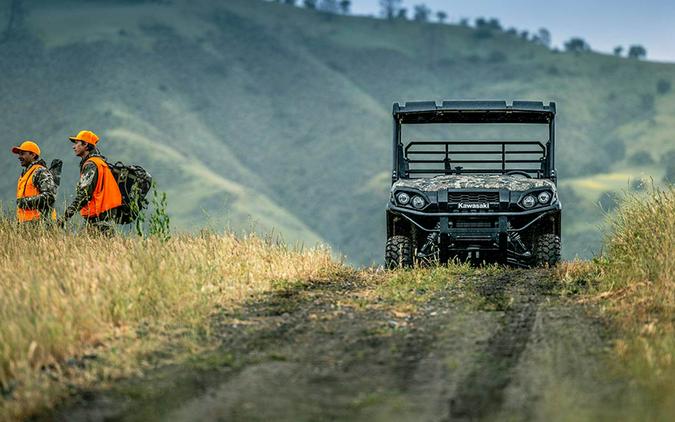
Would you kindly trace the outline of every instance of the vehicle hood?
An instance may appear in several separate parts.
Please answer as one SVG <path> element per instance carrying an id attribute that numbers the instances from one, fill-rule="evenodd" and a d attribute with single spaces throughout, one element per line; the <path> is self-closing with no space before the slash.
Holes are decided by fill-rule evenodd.
<path id="1" fill-rule="evenodd" d="M 512 191 L 526 191 L 533 188 L 548 187 L 555 192 L 555 186 L 553 182 L 543 179 L 528 179 L 522 176 L 512 175 L 443 175 L 431 178 L 409 179 L 402 179 L 394 183 L 392 187 L 392 191 L 403 188 L 410 188 L 425 192 L 434 192 L 443 189 L 506 189 Z"/>

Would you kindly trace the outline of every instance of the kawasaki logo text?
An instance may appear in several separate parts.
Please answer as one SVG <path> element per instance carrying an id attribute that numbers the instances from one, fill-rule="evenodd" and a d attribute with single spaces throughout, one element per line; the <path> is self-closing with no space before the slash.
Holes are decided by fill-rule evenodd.
<path id="1" fill-rule="evenodd" d="M 459 203 L 458 206 L 459 209 L 489 209 L 489 203 Z"/>

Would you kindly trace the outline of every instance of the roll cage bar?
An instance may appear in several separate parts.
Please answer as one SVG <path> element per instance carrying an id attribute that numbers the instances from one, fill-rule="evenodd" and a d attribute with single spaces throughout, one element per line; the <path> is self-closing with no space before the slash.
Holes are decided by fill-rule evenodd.
<path id="1" fill-rule="evenodd" d="M 504 101 L 444 101 L 440 105 L 435 102 L 408 102 L 403 105 L 393 104 L 394 130 L 394 149 L 392 183 L 415 174 L 445 174 L 460 173 L 503 174 L 514 171 L 531 173 L 537 177 L 550 179 L 555 183 L 557 178 L 554 164 L 555 142 L 555 121 L 556 105 L 552 102 L 547 106 L 541 102 L 515 101 L 510 106 Z M 494 141 L 413 141 L 404 147 L 401 138 L 401 127 L 405 124 L 430 124 L 433 123 L 500 123 L 547 124 L 549 128 L 549 138 L 544 142 Z M 463 170 L 459 167 L 452 168 L 452 164 L 468 164 L 466 163 L 502 164 L 496 168 Z M 486 155 L 487 159 L 450 159 L 450 154 L 463 154 Z M 443 164 L 443 169 L 435 168 L 409 169 L 409 164 Z M 511 168 L 506 164 L 532 164 L 539 163 L 539 168 Z M 462 146 L 471 148 L 479 145 L 494 148 L 483 150 L 476 148 L 472 150 L 450 150 L 455 147 Z M 438 155 L 443 154 L 443 159 L 425 159 L 424 155 Z M 432 146 L 443 146 L 443 150 L 423 149 Z M 514 151 L 509 149 L 508 145 L 518 145 L 519 149 Z M 532 159 L 528 154 L 538 154 L 540 159 Z M 527 158 L 513 158 L 514 154 L 525 155 Z"/>

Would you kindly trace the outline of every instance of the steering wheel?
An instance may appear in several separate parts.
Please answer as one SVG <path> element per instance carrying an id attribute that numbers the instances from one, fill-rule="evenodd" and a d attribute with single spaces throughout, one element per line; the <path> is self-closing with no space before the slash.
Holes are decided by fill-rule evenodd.
<path id="1" fill-rule="evenodd" d="M 508 175 L 520 175 L 524 176 L 528 178 L 532 178 L 532 176 L 528 173 L 524 171 L 516 170 L 512 170 L 514 171 L 509 171 L 503 174 Z"/>

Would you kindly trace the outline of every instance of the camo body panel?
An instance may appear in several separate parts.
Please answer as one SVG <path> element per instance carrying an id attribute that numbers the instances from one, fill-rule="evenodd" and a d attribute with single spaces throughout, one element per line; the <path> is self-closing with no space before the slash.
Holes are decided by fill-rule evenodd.
<path id="1" fill-rule="evenodd" d="M 409 179 L 401 179 L 393 184 L 392 191 L 403 188 L 410 188 L 419 190 L 425 192 L 433 192 L 445 189 L 505 189 L 511 191 L 526 191 L 530 189 L 546 187 L 554 191 L 556 190 L 554 183 L 545 179 L 528 179 L 521 176 L 511 175 L 444 175 L 431 178 Z"/>

